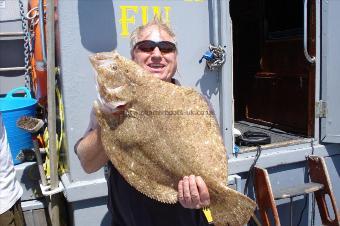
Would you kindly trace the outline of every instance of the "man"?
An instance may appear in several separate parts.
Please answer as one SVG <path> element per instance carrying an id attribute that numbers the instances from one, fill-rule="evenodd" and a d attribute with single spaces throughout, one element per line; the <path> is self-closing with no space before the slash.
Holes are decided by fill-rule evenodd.
<path id="1" fill-rule="evenodd" d="M 129 185 L 109 161 L 101 142 L 101 135 L 94 115 L 92 112 L 89 128 L 84 137 L 76 144 L 75 149 L 78 156 L 84 169 L 87 173 L 95 172 L 104 165 L 109 162 L 109 177 L 108 181 L 109 195 L 109 203 L 108 205 L 113 217 L 112 225 L 117 226 L 187 226 L 209 225 L 208 224 L 200 208 L 209 205 L 210 201 L 207 187 L 201 177 L 192 175 L 183 177 L 178 183 L 178 197 L 179 203 L 173 205 L 169 204 L 164 204 L 146 197 Z M 138 27 L 131 35 L 131 56 L 134 61 L 146 70 L 162 80 L 168 82 L 176 83 L 173 77 L 177 69 L 177 49 L 175 35 L 171 29 L 164 23 L 157 19 L 155 19 L 146 25 Z"/>
<path id="2" fill-rule="evenodd" d="M 22 196 L 23 191 L 19 183 L 15 178 L 15 171 L 9 145 L 7 140 L 7 136 L 6 131 L 4 126 L 1 111 L 0 114 L 0 226 L 24 226 L 25 223 L 21 207 L 20 197 Z"/>

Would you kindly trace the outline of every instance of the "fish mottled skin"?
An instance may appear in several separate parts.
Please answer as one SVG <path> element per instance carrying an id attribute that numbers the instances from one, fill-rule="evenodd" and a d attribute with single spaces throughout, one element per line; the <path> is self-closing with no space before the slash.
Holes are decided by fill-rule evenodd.
<path id="1" fill-rule="evenodd" d="M 227 165 L 226 152 L 217 122 L 210 111 L 207 103 L 198 92 L 191 88 L 180 87 L 170 83 L 162 81 L 145 71 L 134 62 L 125 58 L 114 52 L 103 52 L 91 56 L 90 60 L 97 74 L 97 86 L 101 101 L 95 103 L 96 114 L 101 130 L 101 139 L 105 150 L 110 160 L 127 182 L 145 195 L 160 202 L 173 204 L 177 202 L 177 184 L 186 175 L 200 175 L 208 186 L 210 197 L 210 207 L 215 226 L 242 225 L 248 222 L 255 208 L 255 203 L 247 197 L 227 187 Z M 125 105 L 123 112 L 118 113 L 114 111 L 120 105 Z"/>

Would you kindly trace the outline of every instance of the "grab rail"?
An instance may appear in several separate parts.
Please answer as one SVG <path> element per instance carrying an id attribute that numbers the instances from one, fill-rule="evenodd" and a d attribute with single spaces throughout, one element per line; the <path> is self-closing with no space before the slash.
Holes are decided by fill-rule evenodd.
<path id="1" fill-rule="evenodd" d="M 303 33 L 304 54 L 307 60 L 311 63 L 315 63 L 315 56 L 313 56 L 309 55 L 307 47 L 308 39 L 307 29 L 308 23 L 307 24 L 308 20 L 308 0 L 304 0 L 304 35 Z"/>

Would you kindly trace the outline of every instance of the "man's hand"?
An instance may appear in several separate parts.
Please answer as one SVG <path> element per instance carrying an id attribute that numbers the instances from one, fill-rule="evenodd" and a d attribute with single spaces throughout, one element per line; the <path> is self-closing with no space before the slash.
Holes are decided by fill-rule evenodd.
<path id="1" fill-rule="evenodd" d="M 210 198 L 207 186 L 206 185 L 202 178 L 199 176 L 190 175 L 189 177 L 187 176 L 183 177 L 183 179 L 179 181 L 178 186 L 178 199 L 181 205 L 186 208 L 195 209 L 199 209 L 203 207 L 208 206 L 210 203 Z"/>

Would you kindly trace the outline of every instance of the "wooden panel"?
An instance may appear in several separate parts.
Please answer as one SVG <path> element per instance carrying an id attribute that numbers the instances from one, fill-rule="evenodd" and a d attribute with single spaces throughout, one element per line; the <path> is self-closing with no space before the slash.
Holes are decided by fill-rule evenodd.
<path id="1" fill-rule="evenodd" d="M 315 75 L 315 66 L 307 61 L 304 55 L 302 31 L 302 21 L 303 16 L 302 3 L 296 4 L 294 16 L 290 15 L 287 9 L 282 9 L 282 5 L 287 6 L 287 2 L 283 0 L 274 1 L 268 0 L 247 1 L 243 0 L 231 0 L 230 5 L 231 16 L 233 23 L 234 77 L 235 117 L 236 121 L 245 119 L 254 122 L 268 125 L 305 136 L 312 137 L 314 133 Z M 308 50 L 311 55 L 315 56 L 315 1 L 309 1 L 308 20 Z"/>
<path id="2" fill-rule="evenodd" d="M 311 155 L 307 157 L 309 169 L 310 177 L 312 182 L 320 183 L 324 185 L 324 189 L 315 192 L 315 198 L 317 202 L 321 218 L 323 225 L 334 226 L 340 226 L 340 214 L 338 213 L 338 209 L 336 204 L 336 200 L 333 191 L 330 179 L 328 172 L 327 167 L 323 158 L 318 156 Z M 326 200 L 326 195 L 328 195 L 330 199 L 331 203 L 331 209 L 329 209 Z M 331 211 L 334 215 L 334 218 L 331 217 Z"/>
<path id="3" fill-rule="evenodd" d="M 280 40 L 267 40 L 264 45 L 262 54 L 261 65 L 261 72 L 283 73 L 286 74 L 307 74 L 309 69 L 308 65 L 303 53 L 303 42 L 302 37 L 298 37 L 294 38 L 288 38 Z"/>
<path id="4" fill-rule="evenodd" d="M 275 224 L 275 226 L 281 226 L 278 213 L 274 199 L 270 182 L 267 170 L 263 169 L 259 167 L 254 167 L 254 185 L 257 203 L 259 212 L 264 226 L 270 226 L 269 215 L 267 213 L 272 212 Z"/>
<path id="5" fill-rule="evenodd" d="M 33 209 L 35 210 L 31 210 L 25 211 L 23 212 L 26 224 L 26 226 L 50 226 L 52 225 L 50 222 L 48 214 L 46 209 Z"/>
<path id="6" fill-rule="evenodd" d="M 310 103 L 310 99 L 315 97 L 311 95 L 314 83 L 313 84 L 314 77 L 310 72 L 310 68 L 303 54 L 303 43 L 302 38 L 293 38 L 295 39 L 274 40 L 266 41 L 263 50 L 261 61 L 261 70 L 255 74 L 254 82 L 251 88 L 251 94 L 248 100 L 246 114 L 247 120 L 268 124 L 281 129 L 305 135 L 310 136 L 313 130 L 313 125 L 310 124 L 311 116 L 310 112 L 314 110 Z"/>
<path id="7" fill-rule="evenodd" d="M 246 116 L 248 120 L 260 122 L 267 124 L 286 130 L 302 134 L 306 134 L 308 129 L 308 79 L 304 76 L 300 75 L 292 76 L 282 74 L 268 77 L 256 76 L 252 89 L 252 94 L 249 99 Z"/>

